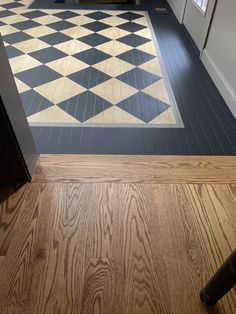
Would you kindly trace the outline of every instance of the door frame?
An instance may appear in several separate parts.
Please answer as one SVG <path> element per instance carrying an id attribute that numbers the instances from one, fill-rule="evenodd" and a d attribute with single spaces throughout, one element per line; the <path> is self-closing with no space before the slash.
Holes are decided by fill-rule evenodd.
<path id="1" fill-rule="evenodd" d="M 25 182 L 30 181 L 33 174 L 38 156 L 37 150 L 33 138 L 25 113 L 17 87 L 15 82 L 1 34 L 0 35 L 0 82 L 1 80 L 0 89 L 0 103 L 1 109 L 0 128 L 1 134 L 0 138 L 3 143 L 0 148 L 1 155 L 3 156 L 3 161 L 0 165 L 0 179 L 4 180 Z M 1 178 L 1 173 L 4 176 Z"/>
<path id="2" fill-rule="evenodd" d="M 184 24 L 184 17 L 186 12 L 187 4 L 188 0 L 187 0 L 185 0 L 184 11 L 183 10 L 182 21 L 182 25 L 184 30 L 187 34 L 190 39 L 191 42 L 194 47 L 195 50 L 200 58 L 207 44 L 208 39 L 215 13 L 218 2 L 218 0 L 215 0 L 215 3 L 213 8 L 212 13 L 208 27 L 206 34 L 205 41 L 204 39 L 204 44 L 202 49 L 201 52 L 192 38 L 189 32 Z M 194 3 L 194 0 L 190 0 L 188 1 L 192 1 L 193 3 L 196 7 L 198 9 L 201 11 L 201 9 Z M 207 13 L 207 7 L 205 14 Z M 202 12 L 203 14 L 205 13 L 203 12 Z"/>

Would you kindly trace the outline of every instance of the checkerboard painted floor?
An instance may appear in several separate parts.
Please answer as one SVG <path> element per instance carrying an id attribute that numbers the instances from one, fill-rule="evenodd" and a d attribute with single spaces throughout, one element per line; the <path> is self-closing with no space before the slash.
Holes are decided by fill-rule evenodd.
<path id="1" fill-rule="evenodd" d="M 147 13 L 143 11 L 109 11 L 75 10 L 34 10 L 25 8 L 28 1 L 14 1 L 0 0 L 0 31 L 2 35 L 15 79 L 29 123 L 33 125 L 101 126 L 176 127 L 182 126 L 181 118 L 169 85 L 167 78 L 164 74 L 160 56 L 160 52 L 153 36 Z"/>

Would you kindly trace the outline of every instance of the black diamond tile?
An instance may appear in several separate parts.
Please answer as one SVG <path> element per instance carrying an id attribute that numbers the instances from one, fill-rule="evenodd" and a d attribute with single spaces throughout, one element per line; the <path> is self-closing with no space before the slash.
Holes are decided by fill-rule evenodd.
<path id="1" fill-rule="evenodd" d="M 127 62 L 137 66 L 142 64 L 156 57 L 147 53 L 141 51 L 137 49 L 133 49 L 116 56 L 119 58 Z"/>
<path id="2" fill-rule="evenodd" d="M 66 54 L 59 50 L 53 47 L 49 47 L 30 53 L 29 55 L 41 62 L 44 63 L 50 62 L 64 57 L 67 56 Z"/>
<path id="3" fill-rule="evenodd" d="M 76 16 L 79 16 L 80 14 L 72 12 L 73 11 L 67 11 L 69 10 L 65 11 L 54 14 L 53 15 L 59 18 L 63 19 L 67 19 L 72 18 Z"/>
<path id="4" fill-rule="evenodd" d="M 70 79 L 82 86 L 88 89 L 89 89 L 102 83 L 106 81 L 111 78 L 110 76 L 94 68 L 90 67 L 87 68 L 82 70 L 74 73 L 68 76 Z"/>
<path id="5" fill-rule="evenodd" d="M 47 15 L 47 14 L 39 10 L 35 10 L 35 11 L 24 13 L 21 15 L 27 17 L 27 18 L 32 19 L 40 17 Z"/>
<path id="6" fill-rule="evenodd" d="M 1 21 L 0 22 L 0 26 L 6 25 L 5 24 L 5 23 Z"/>
<path id="7" fill-rule="evenodd" d="M 130 21 L 143 17 L 142 15 L 136 13 L 130 12 L 127 12 L 117 15 L 119 17 Z"/>
<path id="8" fill-rule="evenodd" d="M 160 77 L 144 70 L 137 68 L 135 68 L 118 76 L 117 79 L 121 80 L 123 82 L 127 83 L 127 84 L 132 86 L 139 90 L 141 90 L 159 80 L 161 78 Z"/>
<path id="9" fill-rule="evenodd" d="M 44 65 L 42 65 L 16 74 L 15 76 L 22 81 L 32 88 L 44 84 L 62 77 L 63 76 Z"/>
<path id="10" fill-rule="evenodd" d="M 24 5 L 17 2 L 13 2 L 9 3 L 1 5 L 3 7 L 6 9 L 11 9 L 19 7 L 23 7 Z"/>
<path id="11" fill-rule="evenodd" d="M 83 27 L 95 32 L 99 32 L 100 31 L 111 27 L 111 26 L 101 22 L 97 21 L 95 22 L 93 22 L 83 25 Z"/>
<path id="12" fill-rule="evenodd" d="M 24 21 L 12 24 L 12 26 L 20 30 L 24 30 L 39 26 L 42 25 L 36 22 L 31 20 L 26 20 L 28 21 Z"/>
<path id="13" fill-rule="evenodd" d="M 9 34 L 2 37 L 4 41 L 8 43 L 9 44 L 13 44 L 27 40 L 32 38 L 33 37 L 23 32 L 17 32 L 15 33 Z"/>
<path id="14" fill-rule="evenodd" d="M 141 36 L 134 34 L 129 34 L 129 35 L 122 37 L 118 39 L 117 40 L 123 43 L 133 47 L 137 47 L 141 45 L 146 43 L 147 42 L 151 40 L 146 38 L 145 38 Z"/>
<path id="15" fill-rule="evenodd" d="M 85 92 L 79 95 L 69 99 L 63 102 L 58 105 L 61 109 L 65 111 L 72 116 L 78 120 L 82 122 L 83 122 L 96 115 L 112 106 L 112 104 L 111 104 L 104 99 L 100 97 L 89 91 L 85 91 Z"/>
<path id="16" fill-rule="evenodd" d="M 76 26 L 76 25 L 67 21 L 57 21 L 59 22 L 50 23 L 52 24 L 47 24 L 47 26 L 58 31 L 60 31 L 66 29 L 71 28 L 75 26 Z"/>
<path id="17" fill-rule="evenodd" d="M 117 26 L 119 28 L 127 31 L 133 33 L 143 29 L 147 27 L 133 22 L 128 22 Z"/>
<path id="18" fill-rule="evenodd" d="M 39 39 L 49 44 L 50 45 L 54 45 L 71 40 L 71 37 L 70 37 L 59 32 L 57 32 L 52 34 L 51 34 L 40 37 Z"/>
<path id="19" fill-rule="evenodd" d="M 97 63 L 105 60 L 111 57 L 110 55 L 101 51 L 96 49 L 97 48 L 93 48 L 86 50 L 82 52 L 78 53 L 74 55 L 73 56 L 78 59 L 90 65 L 93 65 Z"/>
<path id="20" fill-rule="evenodd" d="M 4 11 L 0 11 L 0 18 L 2 18 L 14 15 L 16 14 L 12 12 L 7 10 L 2 10 Z"/>
<path id="21" fill-rule="evenodd" d="M 11 58 L 12 58 L 16 57 L 20 55 L 25 54 L 23 52 L 19 50 L 12 46 L 9 46 L 5 47 L 9 60 Z"/>
<path id="22" fill-rule="evenodd" d="M 80 38 L 79 40 L 93 47 L 94 47 L 101 44 L 105 43 L 109 41 L 111 41 L 111 39 L 96 33 L 92 34 L 91 34 Z"/>
<path id="23" fill-rule="evenodd" d="M 54 104 L 50 102 L 50 101 L 43 97 L 39 94 L 33 90 L 30 90 L 20 94 L 20 97 L 27 117 L 28 116 L 29 116 L 36 113 L 48 108 L 52 106 Z"/>
<path id="24" fill-rule="evenodd" d="M 170 106 L 142 92 L 139 92 L 134 95 L 117 104 L 117 106 L 129 113 L 146 122 L 147 123 L 154 119 L 154 118 L 158 116 L 163 112 L 167 110 Z"/>
<path id="25" fill-rule="evenodd" d="M 84 15 L 91 18 L 95 20 L 100 20 L 108 17 L 112 15 L 103 12 L 98 11 Z"/>

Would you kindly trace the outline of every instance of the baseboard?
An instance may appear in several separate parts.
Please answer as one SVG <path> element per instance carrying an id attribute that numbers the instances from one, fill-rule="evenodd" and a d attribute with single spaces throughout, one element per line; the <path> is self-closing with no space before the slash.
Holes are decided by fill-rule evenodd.
<path id="1" fill-rule="evenodd" d="M 226 79 L 223 74 L 216 65 L 213 61 L 205 49 L 202 54 L 201 59 L 204 65 L 208 72 L 218 89 L 228 106 L 235 118 L 236 118 L 236 95 L 229 83 Z"/>
<path id="2" fill-rule="evenodd" d="M 180 24 L 181 22 L 182 24 L 183 16 L 183 12 L 181 12 L 180 8 L 176 6 L 175 2 L 172 0 L 167 0 L 167 1 L 169 4 L 172 10 L 177 18 Z"/>

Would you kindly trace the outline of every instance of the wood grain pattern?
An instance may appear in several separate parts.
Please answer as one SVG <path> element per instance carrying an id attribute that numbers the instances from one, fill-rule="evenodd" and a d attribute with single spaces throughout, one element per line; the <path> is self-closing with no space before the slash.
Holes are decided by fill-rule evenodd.
<path id="1" fill-rule="evenodd" d="M 85 314 L 89 313 L 94 314 L 99 314 L 120 313 L 116 311 L 116 303 L 118 299 L 116 297 L 116 288 L 117 288 L 115 280 L 116 274 L 116 269 L 112 259 L 106 258 L 91 258 L 86 261 L 86 266 L 84 278 L 83 295 L 81 309 L 81 314 Z"/>
<path id="2" fill-rule="evenodd" d="M 120 188 L 120 214 L 122 218 L 122 227 L 121 231 L 122 243 L 122 254 L 119 262 L 123 264 L 124 272 L 124 296 L 122 313 L 128 314 L 149 313 L 168 313 L 168 300 L 165 296 L 169 295 L 167 282 L 162 279 L 167 276 L 163 258 L 154 251 L 154 242 L 151 241 L 150 232 L 151 216 L 150 218 L 151 208 L 151 203 L 149 189 L 143 190 L 139 185 L 122 185 Z"/>
<path id="3" fill-rule="evenodd" d="M 25 193 L 27 188 L 27 184 L 21 187 L 17 185 L 13 186 L 9 184 L 1 184 L 0 187 L 0 256 L 5 256 L 8 250 L 11 240 L 13 229 L 14 228 L 21 211 L 20 209 L 23 201 L 24 201 Z"/>
<path id="4" fill-rule="evenodd" d="M 26 301 L 33 292 L 34 286 L 31 281 L 33 273 L 33 265 L 35 261 L 34 257 L 36 253 L 37 227 L 39 220 L 40 211 L 38 211 L 41 202 L 47 199 L 45 192 L 47 186 L 35 185 L 27 186 L 26 194 L 22 202 L 19 202 L 20 208 L 19 206 L 20 213 L 19 218 L 13 226 L 11 235 L 10 244 L 8 248 L 7 254 L 1 265 L 1 281 L 6 283 L 4 289 L 0 289 L 0 300 L 1 308 L 10 313 L 15 306 L 20 311 L 24 311 L 25 308 L 30 306 Z M 15 198 L 21 200 L 22 195 L 20 190 L 16 193 Z M 32 292 L 30 288 L 32 283 Z M 39 273 L 35 273 L 36 277 Z"/>
<path id="5" fill-rule="evenodd" d="M 51 213 L 54 217 L 54 223 L 49 227 L 51 231 L 48 240 L 48 252 L 46 255 L 46 259 L 44 271 L 42 275 L 42 281 L 44 284 L 39 301 L 38 313 L 73 313 L 77 314 L 80 306 L 82 293 L 83 264 L 85 253 L 87 212 L 86 207 L 90 193 L 89 186 L 72 185 L 59 185 L 57 193 L 58 205 Z"/>
<path id="6" fill-rule="evenodd" d="M 147 183 L 236 183 L 236 157 L 205 157 L 197 156 L 193 157 L 175 156 L 146 156 L 92 155 L 41 155 L 38 162 L 33 182 L 54 182 L 58 181 L 63 182 L 96 182 Z"/>
<path id="7" fill-rule="evenodd" d="M 17 187 L 2 184 L 0 190 L 0 277 L 2 284 L 0 288 L 0 314 L 12 313 L 43 314 L 89 314 L 93 313 L 110 314 L 180 314 L 206 314 L 210 312 L 199 301 L 199 290 L 236 246 L 236 184 L 232 184 L 232 175 L 229 179 L 229 184 L 225 183 L 227 178 L 222 176 L 222 182 L 217 178 L 219 184 L 197 184 L 199 178 L 192 174 L 200 168 L 209 173 L 230 171 L 234 174 L 234 158 L 210 158 L 173 158 L 165 161 L 163 157 L 157 159 L 150 157 L 132 157 L 114 156 L 114 167 L 111 161 L 112 156 L 98 156 L 96 170 L 94 156 L 64 156 L 58 156 L 53 164 L 52 156 L 42 156 L 40 163 L 40 181 L 38 168 L 33 183 Z M 211 312 L 219 314 L 230 314 L 236 312 L 236 292 L 234 288 Z M 192 173 L 186 185 L 183 177 L 179 183 L 166 183 L 178 169 Z M 82 172 L 86 178 L 84 183 L 75 180 L 69 181 L 69 176 L 74 170 L 76 176 Z M 163 184 L 160 178 L 150 179 L 151 168 L 154 176 L 162 169 L 166 172 Z M 130 173 L 129 182 L 123 183 L 116 175 L 122 166 L 126 181 Z M 68 160 L 68 173 L 62 171 L 65 167 Z M 142 179 L 138 179 L 137 165 Z M 148 175 L 143 176 L 146 168 Z"/>
<path id="8" fill-rule="evenodd" d="M 119 209 L 118 204 L 119 200 L 118 193 L 118 187 L 111 184 L 98 185 L 94 184 L 93 187 L 93 194 L 88 205 L 89 216 L 88 227 L 88 232 L 89 236 L 86 242 L 86 257 L 114 257 L 119 246 L 119 239 L 118 235 L 119 229 Z"/>
<path id="9" fill-rule="evenodd" d="M 227 230 L 228 226 L 224 225 L 224 210 L 218 217 L 217 225 L 211 220 L 218 202 L 213 195 L 206 195 L 204 201 L 200 190 L 211 190 L 211 185 L 156 185 L 152 187 L 155 192 L 156 211 L 151 211 L 152 221 L 153 223 L 151 233 L 156 242 L 159 253 L 165 257 L 165 263 L 167 270 L 167 281 L 169 285 L 171 293 L 171 305 L 173 313 L 187 313 L 186 304 L 190 312 L 199 313 L 207 313 L 207 311 L 199 302 L 199 289 L 210 277 L 218 268 L 225 258 L 236 245 L 236 237 L 232 238 L 232 225 L 231 230 Z M 231 313 L 236 304 L 232 299 L 236 292 L 231 292 L 218 307 L 214 313 Z M 224 241 L 228 242 L 231 237 L 231 249 Z M 220 222 L 222 228 L 217 228 Z M 201 199 L 201 205 L 197 203 Z M 217 240 L 219 243 L 216 249 Z M 206 206 L 211 203 L 211 207 Z M 231 303 L 231 308 L 227 305 Z M 227 239 L 224 238 L 227 233 Z"/>

